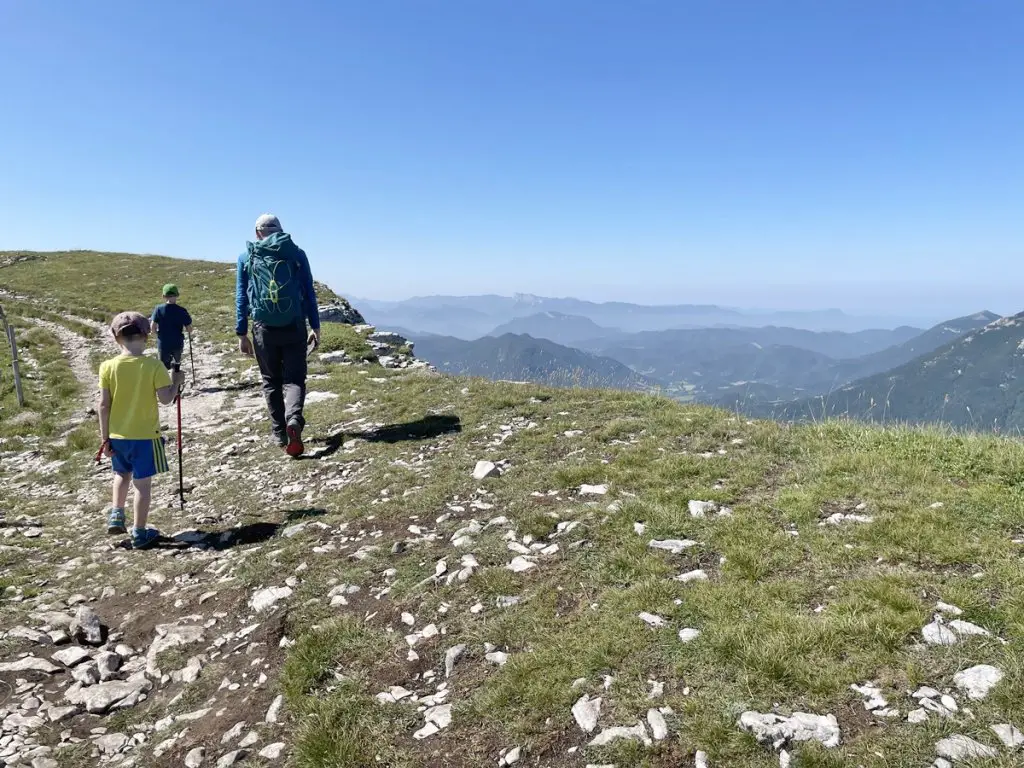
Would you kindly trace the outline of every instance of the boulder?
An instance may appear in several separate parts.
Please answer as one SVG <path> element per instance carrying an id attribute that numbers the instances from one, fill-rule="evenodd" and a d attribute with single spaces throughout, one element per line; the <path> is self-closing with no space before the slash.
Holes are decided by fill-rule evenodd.
<path id="1" fill-rule="evenodd" d="M 356 310 L 344 297 L 339 299 L 319 306 L 319 314 L 321 322 L 327 322 L 351 325 L 364 325 L 366 321 L 358 310 Z"/>

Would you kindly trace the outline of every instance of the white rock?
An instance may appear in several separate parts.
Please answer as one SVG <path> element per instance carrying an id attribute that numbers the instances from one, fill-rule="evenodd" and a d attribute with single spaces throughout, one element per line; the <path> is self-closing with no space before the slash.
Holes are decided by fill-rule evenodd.
<path id="1" fill-rule="evenodd" d="M 930 698 L 935 699 L 939 698 L 942 694 L 937 690 L 927 686 L 920 686 L 911 696 L 916 699 Z"/>
<path id="2" fill-rule="evenodd" d="M 936 754 L 943 758 L 947 758 L 953 761 L 962 761 L 980 758 L 993 758 L 998 756 L 998 751 L 994 748 L 987 746 L 961 734 L 956 734 L 948 738 L 943 739 L 936 743 Z"/>
<path id="3" fill-rule="evenodd" d="M 922 636 L 926 644 L 933 645 L 954 645 L 958 643 L 959 639 L 956 634 L 939 620 L 936 620 L 922 628 Z"/>
<path id="4" fill-rule="evenodd" d="M 955 619 L 949 622 L 949 627 L 955 632 L 962 637 L 969 636 L 989 636 L 991 633 L 981 627 L 970 622 Z"/>
<path id="5" fill-rule="evenodd" d="M 467 649 L 466 645 L 460 644 L 451 648 L 446 652 L 445 659 L 445 670 L 446 678 L 450 678 L 453 673 L 456 664 Z"/>
<path id="6" fill-rule="evenodd" d="M 678 636 L 681 642 L 688 643 L 696 639 L 701 634 L 699 629 L 692 628 L 686 628 L 679 630 Z"/>
<path id="7" fill-rule="evenodd" d="M 707 581 L 709 577 L 705 571 L 701 569 L 697 569 L 674 577 L 675 580 L 684 583 L 688 583 L 696 581 Z"/>
<path id="8" fill-rule="evenodd" d="M 941 613 L 954 616 L 959 616 L 963 614 L 963 610 L 956 606 L 940 601 L 936 603 L 935 610 Z"/>
<path id="9" fill-rule="evenodd" d="M 78 636 L 85 644 L 96 646 L 101 645 L 103 641 L 102 622 L 94 610 L 87 606 L 81 604 L 74 620 L 71 624 L 69 631 L 72 636 Z"/>
<path id="10" fill-rule="evenodd" d="M 76 705 L 69 707 L 52 707 L 46 711 L 47 716 L 52 723 L 58 723 L 78 713 L 79 709 Z"/>
<path id="11" fill-rule="evenodd" d="M 504 652 L 496 651 L 485 654 L 485 657 L 488 662 L 501 666 L 505 665 L 508 660 L 508 654 Z"/>
<path id="12" fill-rule="evenodd" d="M 221 743 L 224 744 L 237 740 L 241 735 L 247 724 L 244 720 L 237 723 L 225 733 L 221 736 Z"/>
<path id="13" fill-rule="evenodd" d="M 930 768 L 953 768 L 953 764 L 949 761 L 944 758 L 939 757 L 932 763 Z"/>
<path id="14" fill-rule="evenodd" d="M 652 708 L 647 711 L 647 720 L 651 730 L 651 735 L 655 741 L 661 741 L 668 737 L 668 728 L 665 720 L 661 712 L 658 709 Z"/>
<path id="15" fill-rule="evenodd" d="M 573 706 L 571 711 L 573 716 L 581 730 L 586 733 L 592 733 L 596 728 L 602 703 L 602 698 L 598 697 L 592 698 L 588 695 L 583 695 Z"/>
<path id="16" fill-rule="evenodd" d="M 605 484 L 594 485 L 584 484 L 579 487 L 579 495 L 606 495 L 608 492 L 608 486 Z"/>
<path id="17" fill-rule="evenodd" d="M 184 762 L 186 768 L 200 768 L 205 761 L 206 751 L 204 747 L 199 747 L 190 751 L 186 756 Z"/>
<path id="18" fill-rule="evenodd" d="M 236 750 L 221 757 L 216 764 L 216 768 L 229 768 L 234 765 L 239 761 L 245 758 L 246 754 L 247 754 L 245 750 Z"/>
<path id="19" fill-rule="evenodd" d="M 947 696 L 943 696 L 942 700 L 947 702 L 947 704 L 940 703 L 930 698 L 924 698 L 919 700 L 921 707 L 926 710 L 940 715 L 944 717 L 951 717 L 958 709 L 956 702 Z"/>
<path id="20" fill-rule="evenodd" d="M 1024 746 L 1024 734 L 1012 724 L 997 724 L 991 726 L 991 729 L 1005 746 L 1008 750 L 1015 750 Z"/>
<path id="21" fill-rule="evenodd" d="M 688 509 L 691 516 L 697 518 L 702 518 L 717 511 L 718 506 L 715 502 L 694 500 L 688 501 Z"/>
<path id="22" fill-rule="evenodd" d="M 650 540 L 647 547 L 654 549 L 664 550 L 674 554 L 679 554 L 688 549 L 697 545 L 696 541 L 685 539 L 681 540 L 677 539 L 671 539 L 667 540 Z"/>
<path id="23" fill-rule="evenodd" d="M 276 760 L 281 757 L 286 747 L 286 744 L 282 742 L 277 742 L 268 746 L 259 752 L 259 756 L 268 760 Z"/>
<path id="24" fill-rule="evenodd" d="M 908 715 L 907 720 L 909 723 L 918 724 L 926 722 L 929 718 L 927 711 L 923 708 L 919 708 L 911 711 Z"/>
<path id="25" fill-rule="evenodd" d="M 89 686 L 94 685 L 100 682 L 100 674 L 95 662 L 90 662 L 78 666 L 72 670 L 72 676 L 74 680 L 80 683 L 84 686 Z"/>
<path id="26" fill-rule="evenodd" d="M 130 742 L 129 737 L 121 733 L 114 733 L 105 735 L 96 740 L 96 745 L 101 754 L 111 756 L 119 754 L 127 748 Z"/>
<path id="27" fill-rule="evenodd" d="M 634 530 L 637 535 L 643 536 L 646 530 L 646 525 L 642 522 L 634 522 Z"/>
<path id="28" fill-rule="evenodd" d="M 450 703 L 431 707 L 426 711 L 425 716 L 427 723 L 432 723 L 440 729 L 444 729 L 451 725 L 452 719 L 452 706 Z"/>
<path id="29" fill-rule="evenodd" d="M 706 752 L 698 750 L 695 756 L 695 768 L 710 768 L 710 766 Z"/>
<path id="30" fill-rule="evenodd" d="M 113 707 L 118 706 L 133 706 L 138 703 L 142 695 L 152 689 L 152 684 L 146 679 L 134 679 L 126 681 L 112 681 L 84 688 L 80 686 L 73 686 L 65 691 L 65 698 L 72 704 L 84 705 L 87 711 L 94 714 L 103 714 Z"/>
<path id="31" fill-rule="evenodd" d="M 29 656 L 15 662 L 11 662 L 0 664 L 0 672 L 7 673 L 30 672 L 41 672 L 49 674 L 53 674 L 63 671 L 60 667 L 47 660 L 31 656 Z"/>
<path id="32" fill-rule="evenodd" d="M 537 567 L 537 563 L 524 556 L 516 556 L 506 567 L 507 569 L 517 573 L 524 572 L 533 568 Z"/>
<path id="33" fill-rule="evenodd" d="M 605 729 L 589 743 L 589 747 L 599 747 L 606 746 L 620 740 L 629 740 L 638 741 L 648 746 L 653 744 L 643 724 L 638 722 L 635 726 L 629 727 L 616 727 Z"/>
<path id="34" fill-rule="evenodd" d="M 333 392 L 321 391 L 307 391 L 305 398 L 304 404 L 308 405 L 331 400 L 339 398 L 339 394 Z M 320 355 L 322 360 L 324 355 Z M 332 353 L 323 353 L 329 355 Z"/>
<path id="35" fill-rule="evenodd" d="M 97 654 L 95 661 L 102 681 L 112 680 L 122 666 L 122 657 L 116 653 L 106 651 Z"/>
<path id="36" fill-rule="evenodd" d="M 274 699 L 265 716 L 265 722 L 268 723 L 273 724 L 278 722 L 279 715 L 284 703 L 284 695 L 279 695 Z"/>
<path id="37" fill-rule="evenodd" d="M 57 652 L 53 654 L 51 658 L 69 668 L 74 667 L 83 662 L 91 658 L 91 653 L 87 650 L 79 646 L 73 646 Z"/>
<path id="38" fill-rule="evenodd" d="M 515 747 L 507 752 L 500 762 L 500 765 L 509 766 L 513 765 L 519 762 L 522 756 L 522 749 L 519 747 Z"/>
<path id="39" fill-rule="evenodd" d="M 259 734 L 255 731 L 251 731 L 237 744 L 241 748 L 246 748 L 251 747 L 258 743 L 260 740 Z"/>
<path id="40" fill-rule="evenodd" d="M 410 627 L 415 625 L 415 619 L 413 615 L 407 612 L 403 612 L 401 615 L 401 621 L 405 624 Z"/>
<path id="41" fill-rule="evenodd" d="M 881 689 L 876 686 L 868 683 L 861 685 L 850 685 L 851 690 L 861 694 L 865 698 L 864 705 L 865 709 L 869 711 L 880 710 L 886 708 L 888 704 L 887 700 L 881 695 Z"/>
<path id="42" fill-rule="evenodd" d="M 286 599 L 293 594 L 293 590 L 288 587 L 268 587 L 254 593 L 249 602 L 251 608 L 258 613 L 270 608 L 282 599 Z"/>
<path id="43" fill-rule="evenodd" d="M 497 465 L 489 461 L 478 461 L 472 474 L 473 479 L 479 481 L 500 475 L 501 471 Z"/>
<path id="44" fill-rule="evenodd" d="M 1003 678 L 1003 672 L 997 668 L 990 665 L 981 664 L 959 672 L 954 675 L 953 681 L 956 686 L 967 693 L 968 698 L 975 700 L 980 700 L 985 698 L 993 687 L 997 685 Z"/>
<path id="45" fill-rule="evenodd" d="M 740 728 L 753 734 L 758 742 L 771 744 L 777 748 L 790 741 L 800 742 L 814 740 L 829 748 L 835 747 L 839 745 L 841 735 L 838 723 L 834 715 L 820 715 L 798 712 L 789 717 L 785 717 L 771 713 L 760 713 L 753 711 L 743 712 L 738 722 Z"/>
<path id="46" fill-rule="evenodd" d="M 413 738 L 417 740 L 423 740 L 441 731 L 434 723 L 428 722 L 413 734 Z"/>
<path id="47" fill-rule="evenodd" d="M 660 628 L 666 626 L 667 622 L 663 617 L 653 614 L 645 612 L 642 612 L 637 615 L 640 619 L 653 628 Z"/>

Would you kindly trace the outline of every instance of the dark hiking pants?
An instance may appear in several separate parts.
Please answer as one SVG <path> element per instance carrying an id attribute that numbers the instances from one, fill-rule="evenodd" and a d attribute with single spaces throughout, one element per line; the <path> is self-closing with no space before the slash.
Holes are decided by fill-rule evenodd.
<path id="1" fill-rule="evenodd" d="M 287 424 L 294 424 L 300 428 L 304 427 L 303 409 L 305 397 L 307 368 L 305 323 L 297 323 L 291 326 L 273 327 L 256 323 L 253 327 L 253 343 L 255 355 L 261 372 L 264 392 L 270 414 L 274 436 L 279 442 L 285 440 Z"/>
<path id="2" fill-rule="evenodd" d="M 157 350 L 159 358 L 163 364 L 168 370 L 172 369 L 174 364 L 180 364 L 183 356 L 183 347 L 171 347 L 163 345 L 158 342 L 157 346 Z"/>

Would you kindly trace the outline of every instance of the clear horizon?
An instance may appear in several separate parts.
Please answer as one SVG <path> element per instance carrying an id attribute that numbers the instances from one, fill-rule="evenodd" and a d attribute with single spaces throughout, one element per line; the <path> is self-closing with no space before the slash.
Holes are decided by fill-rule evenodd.
<path id="1" fill-rule="evenodd" d="M 588 0 L 493 2 L 446 0 L 274 4 L 185 0 L 170 6 L 114 0 L 100 3 L 8 3 L 0 13 L 9 37 L 0 55 L 0 81 L 11 118 L 0 123 L 5 159 L 0 250 L 89 248 L 231 261 L 241 250 L 259 213 L 274 212 L 309 254 L 317 276 L 342 294 L 390 300 L 421 294 L 527 293 L 651 304 L 712 304 L 802 311 L 834 307 L 855 315 L 942 319 L 985 309 L 1008 315 L 1023 309 L 1014 289 L 1024 281 L 1024 102 L 1019 98 L 1024 4 L 1006 0 L 981 5 L 797 0 L 628 4 Z"/>

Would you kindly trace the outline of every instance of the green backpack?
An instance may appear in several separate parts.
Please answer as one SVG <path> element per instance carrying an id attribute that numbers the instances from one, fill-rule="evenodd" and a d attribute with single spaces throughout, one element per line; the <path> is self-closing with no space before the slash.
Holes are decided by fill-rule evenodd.
<path id="1" fill-rule="evenodd" d="M 303 279 L 302 268 L 297 255 L 299 250 L 288 233 L 276 233 L 265 239 L 255 242 L 247 242 L 247 257 L 245 268 L 248 274 L 248 295 L 251 319 L 265 326 L 281 327 L 290 325 L 304 317 L 303 302 Z"/>

